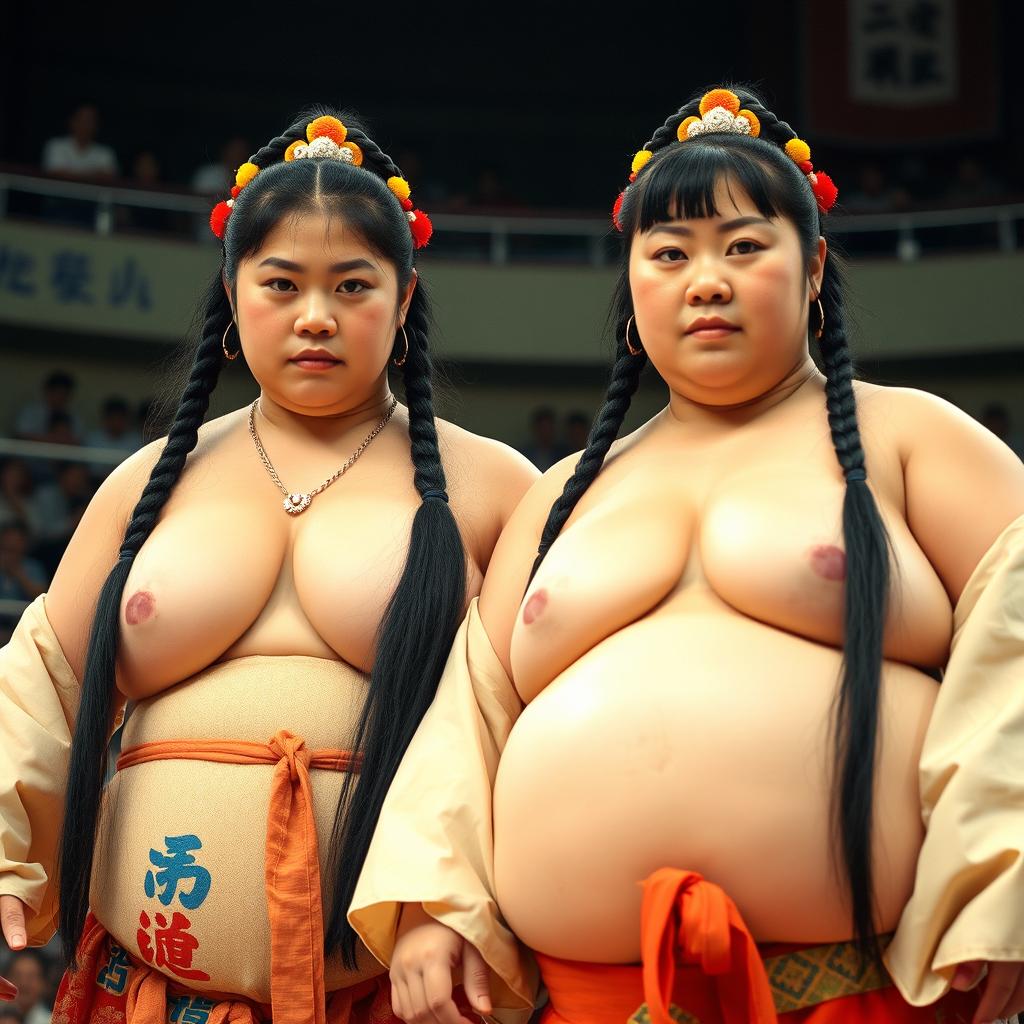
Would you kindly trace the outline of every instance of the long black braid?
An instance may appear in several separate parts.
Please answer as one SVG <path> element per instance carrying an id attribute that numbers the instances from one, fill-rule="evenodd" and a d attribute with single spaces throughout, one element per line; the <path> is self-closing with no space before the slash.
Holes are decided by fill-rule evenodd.
<path id="1" fill-rule="evenodd" d="M 230 307 L 218 277 L 211 285 L 206 300 L 202 335 L 189 377 L 172 422 L 166 442 L 130 518 L 118 558 L 99 594 L 91 631 L 70 758 L 63 827 L 58 856 L 59 887 L 59 928 L 66 966 L 74 966 L 74 954 L 85 923 L 106 760 L 105 755 L 112 723 L 115 668 L 120 636 L 120 605 L 131 565 L 155 525 L 198 440 L 198 434 L 224 362 L 221 350 L 222 334 L 231 319 Z"/>
<path id="2" fill-rule="evenodd" d="M 868 956 L 879 956 L 873 925 L 872 818 L 883 631 L 889 591 L 889 539 L 866 477 L 865 460 L 857 423 L 852 361 L 846 339 L 841 268 L 833 252 L 825 265 L 820 296 L 825 321 L 820 343 L 824 371 L 827 412 L 833 445 L 846 482 L 842 514 L 846 564 L 843 661 L 833 720 L 835 782 L 832 789 L 832 833 L 841 848 L 854 937 Z M 664 163 L 659 186 L 677 199 L 691 181 L 692 207 L 707 209 L 715 178 L 692 184 L 701 175 L 694 162 L 683 166 L 683 159 L 700 159 L 715 150 L 714 175 L 733 173 L 757 188 L 764 215 L 788 215 L 796 225 L 806 253 L 810 253 L 821 231 L 820 217 L 806 179 L 781 149 L 797 133 L 747 90 L 732 89 L 761 122 L 760 140 L 737 135 L 706 134 L 677 147 L 677 128 L 686 117 L 699 114 L 699 98 L 689 101 L 658 128 L 643 147 L 654 154 L 626 192 L 619 216 L 627 240 L 658 214 L 650 197 L 652 169 Z M 531 574 L 531 580 L 570 514 L 597 475 L 623 421 L 646 357 L 630 355 L 625 342 L 625 326 L 633 310 L 628 281 L 628 241 L 609 319 L 615 326 L 616 360 L 606 398 L 576 469 L 548 514 Z"/>
<path id="3" fill-rule="evenodd" d="M 423 500 L 413 517 L 409 550 L 404 570 L 381 623 L 367 699 L 356 731 L 364 765 L 358 787 L 348 777 L 339 802 L 331 860 L 336 864 L 333 907 L 326 926 L 327 950 L 340 944 L 346 964 L 355 964 L 356 937 L 345 916 L 385 795 L 405 749 L 434 693 L 464 607 L 466 558 L 459 530 L 448 504 L 432 404 L 429 300 L 421 280 L 409 303 L 405 325 L 409 348 L 404 367 L 414 481 Z M 115 668 L 120 635 L 120 604 L 132 561 L 150 534 L 194 447 L 223 363 L 222 336 L 233 316 L 219 272 L 211 283 L 203 307 L 201 340 L 164 448 L 131 517 L 119 557 L 100 592 L 93 623 L 72 750 L 59 857 L 60 887 L 60 930 L 67 966 L 76 967 L 74 956 L 85 923 L 109 732 L 112 724 Z M 336 161 L 302 160 L 286 171 L 283 157 L 288 145 L 305 137 L 305 124 L 330 110 L 318 106 L 300 114 L 287 131 L 271 140 L 249 158 L 261 171 L 237 196 L 224 238 L 223 276 L 233 282 L 240 261 L 257 250 L 280 218 L 295 210 L 319 208 L 349 218 L 371 245 L 397 266 L 400 288 L 407 284 L 413 271 L 413 245 L 405 212 L 383 182 L 402 171 L 364 132 L 352 114 L 341 114 L 351 139 L 363 150 L 363 170 Z M 405 346 L 399 334 L 394 353 L 399 357 Z"/>

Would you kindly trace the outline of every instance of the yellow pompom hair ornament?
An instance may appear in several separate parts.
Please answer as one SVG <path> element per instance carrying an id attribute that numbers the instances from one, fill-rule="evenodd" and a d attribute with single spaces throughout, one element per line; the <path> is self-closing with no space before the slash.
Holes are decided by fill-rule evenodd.
<path id="1" fill-rule="evenodd" d="M 393 176 L 387 179 L 387 186 L 397 198 L 401 201 L 408 199 L 411 191 L 410 185 L 403 177 Z"/>
<path id="2" fill-rule="evenodd" d="M 798 164 L 811 159 L 811 151 L 809 146 L 804 140 L 797 138 L 793 138 L 786 142 L 784 148 L 786 153 L 792 160 Z"/>
<path id="3" fill-rule="evenodd" d="M 307 139 L 310 143 L 317 137 L 327 137 L 340 146 L 345 140 L 347 136 L 347 129 L 341 121 L 332 116 L 325 115 L 315 119 L 307 125 L 306 133 Z"/>
<path id="4" fill-rule="evenodd" d="M 735 116 L 740 110 L 740 100 L 736 94 L 726 89 L 714 89 L 705 94 L 700 101 L 699 110 L 702 117 L 711 109 L 722 106 Z"/>
<path id="5" fill-rule="evenodd" d="M 285 151 L 284 156 L 284 160 L 287 162 L 293 161 L 295 158 L 294 154 L 296 149 L 300 146 L 306 145 L 306 142 L 302 140 L 296 140 L 289 145 Z"/>
<path id="6" fill-rule="evenodd" d="M 236 173 L 235 184 L 240 188 L 244 188 L 259 172 L 260 168 L 251 162 L 246 162 L 239 167 Z"/>
<path id="7" fill-rule="evenodd" d="M 635 174 L 639 172 L 647 163 L 652 158 L 653 154 L 651 150 L 642 149 L 634 155 L 631 166 L 631 171 Z"/>

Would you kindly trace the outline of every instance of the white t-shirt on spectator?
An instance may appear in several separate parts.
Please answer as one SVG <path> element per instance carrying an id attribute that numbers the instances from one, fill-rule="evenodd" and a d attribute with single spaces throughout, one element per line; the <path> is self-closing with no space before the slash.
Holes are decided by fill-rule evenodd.
<path id="1" fill-rule="evenodd" d="M 201 194 L 213 196 L 229 191 L 234 182 L 229 170 L 221 163 L 211 163 L 201 167 L 194 173 L 191 184 L 193 190 Z"/>
<path id="2" fill-rule="evenodd" d="M 118 174 L 118 164 L 113 150 L 109 147 L 94 143 L 83 149 L 78 146 L 71 136 L 52 138 L 45 144 L 42 159 L 42 167 L 44 171 L 65 173 L 86 176 L 97 174 Z"/>

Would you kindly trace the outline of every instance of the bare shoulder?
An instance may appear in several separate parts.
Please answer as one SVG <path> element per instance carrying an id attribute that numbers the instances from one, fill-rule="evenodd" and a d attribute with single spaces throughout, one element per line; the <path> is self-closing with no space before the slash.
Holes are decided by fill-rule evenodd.
<path id="1" fill-rule="evenodd" d="M 476 434 L 450 422 L 437 419 L 439 445 L 448 477 L 451 497 L 467 507 L 472 505 L 478 512 L 497 519 L 499 531 L 505 525 L 519 501 L 539 476 L 539 472 L 528 459 L 509 445 L 492 438 Z"/>
<path id="2" fill-rule="evenodd" d="M 116 561 L 132 514 L 167 443 L 165 437 L 151 442 L 121 462 L 105 479 L 92 498 L 62 558 L 45 598 L 47 616 L 71 667 L 79 678 L 83 669 L 94 607 L 100 591 Z M 241 410 L 211 421 L 200 428 L 198 443 L 191 457 L 201 456 L 229 431 L 236 428 Z"/>
<path id="3" fill-rule="evenodd" d="M 970 416 L 943 398 L 913 388 L 874 388 L 864 406 L 865 414 L 877 420 L 898 444 L 904 473 L 908 525 L 942 578 L 952 598 L 957 599 L 977 563 L 1006 526 L 1024 513 L 1024 464 L 1006 444 Z"/>

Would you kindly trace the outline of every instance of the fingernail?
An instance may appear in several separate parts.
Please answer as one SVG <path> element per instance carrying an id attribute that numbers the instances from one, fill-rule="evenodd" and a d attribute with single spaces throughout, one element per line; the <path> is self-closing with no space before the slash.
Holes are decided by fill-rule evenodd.
<path id="1" fill-rule="evenodd" d="M 20 932 L 14 932 L 11 937 L 10 945 L 12 949 L 19 949 L 25 946 L 26 940 L 25 934 Z"/>

